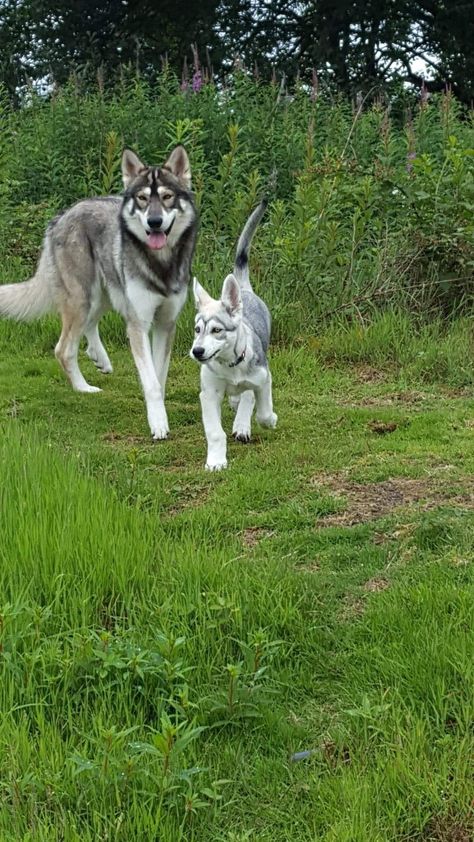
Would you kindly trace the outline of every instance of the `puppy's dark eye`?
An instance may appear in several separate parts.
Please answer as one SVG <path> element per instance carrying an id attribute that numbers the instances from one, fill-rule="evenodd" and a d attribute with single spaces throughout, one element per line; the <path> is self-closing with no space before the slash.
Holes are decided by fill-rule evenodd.
<path id="1" fill-rule="evenodd" d="M 218 327 L 214 327 L 212 330 L 212 333 L 215 334 L 220 334 L 222 331 L 222 329 Z"/>
<path id="2" fill-rule="evenodd" d="M 198 334 L 200 333 L 200 328 L 201 327 L 197 326 L 195 328 L 195 333 Z"/>

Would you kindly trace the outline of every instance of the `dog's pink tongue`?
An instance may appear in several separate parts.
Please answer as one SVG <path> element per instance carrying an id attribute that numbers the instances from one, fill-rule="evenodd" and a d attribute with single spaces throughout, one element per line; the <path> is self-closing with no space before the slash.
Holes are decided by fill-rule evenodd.
<path id="1" fill-rule="evenodd" d="M 153 232 L 148 235 L 148 244 L 151 249 L 156 250 L 162 249 L 166 245 L 167 239 L 166 234 L 162 232 L 154 233 Z"/>

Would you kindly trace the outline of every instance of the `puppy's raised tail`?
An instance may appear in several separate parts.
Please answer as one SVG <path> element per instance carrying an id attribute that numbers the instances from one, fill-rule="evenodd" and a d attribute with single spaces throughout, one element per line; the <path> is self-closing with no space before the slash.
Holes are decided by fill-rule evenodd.
<path id="1" fill-rule="evenodd" d="M 265 212 L 268 202 L 267 197 L 264 197 L 253 211 L 246 223 L 238 241 L 234 266 L 234 274 L 242 290 L 243 289 L 252 289 L 249 276 L 249 255 L 251 243 L 255 232 Z"/>
<path id="2" fill-rule="evenodd" d="M 5 317 L 20 321 L 28 321 L 38 318 L 55 309 L 51 287 L 41 274 L 37 274 L 27 281 L 11 284 L 0 285 L 0 317 Z"/>

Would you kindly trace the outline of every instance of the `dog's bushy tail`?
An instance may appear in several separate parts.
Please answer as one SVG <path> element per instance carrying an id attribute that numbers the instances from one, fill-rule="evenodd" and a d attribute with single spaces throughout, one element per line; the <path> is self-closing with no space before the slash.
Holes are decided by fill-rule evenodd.
<path id="1" fill-rule="evenodd" d="M 254 209 L 246 223 L 238 241 L 234 269 L 234 274 L 242 289 L 251 289 L 249 274 L 249 255 L 251 243 L 255 232 L 265 212 L 268 202 L 266 197 L 260 201 L 258 206 Z"/>
<path id="2" fill-rule="evenodd" d="M 253 211 L 246 223 L 238 241 L 234 266 L 234 274 L 242 290 L 243 289 L 252 289 L 249 276 L 249 255 L 251 243 L 255 232 L 265 212 L 268 202 L 267 197 L 264 197 Z"/>
<path id="3" fill-rule="evenodd" d="M 39 274 L 27 281 L 13 284 L 0 285 L 0 317 L 6 317 L 21 321 L 28 321 L 39 317 L 51 311 L 54 307 L 52 292 L 49 285 Z"/>

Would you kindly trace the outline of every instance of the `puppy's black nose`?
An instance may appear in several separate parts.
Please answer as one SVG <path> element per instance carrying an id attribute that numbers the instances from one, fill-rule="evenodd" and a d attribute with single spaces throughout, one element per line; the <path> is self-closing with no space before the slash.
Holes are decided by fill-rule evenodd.
<path id="1" fill-rule="evenodd" d="M 202 346 L 198 346 L 194 348 L 193 349 L 193 355 L 197 358 L 195 359 L 200 359 L 203 357 L 205 350 Z"/>
<path id="2" fill-rule="evenodd" d="M 153 215 L 155 216 L 149 216 L 147 220 L 148 224 L 151 229 L 160 229 L 162 225 L 163 221 L 163 217 L 158 215 Z"/>

